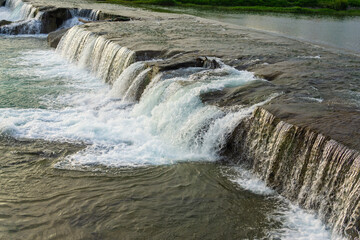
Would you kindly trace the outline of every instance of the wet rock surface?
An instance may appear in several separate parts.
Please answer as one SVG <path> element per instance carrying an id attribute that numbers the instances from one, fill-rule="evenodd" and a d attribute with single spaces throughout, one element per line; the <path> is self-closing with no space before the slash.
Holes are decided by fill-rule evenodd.
<path id="1" fill-rule="evenodd" d="M 62 29 L 55 31 L 52 32 L 48 34 L 47 40 L 50 47 L 56 48 L 59 43 L 61 39 L 64 35 L 69 29 L 68 28 L 66 29 Z"/>
<path id="2" fill-rule="evenodd" d="M 11 21 L 3 20 L 1 20 L 0 23 L 0 27 L 3 26 L 8 25 L 12 23 Z"/>

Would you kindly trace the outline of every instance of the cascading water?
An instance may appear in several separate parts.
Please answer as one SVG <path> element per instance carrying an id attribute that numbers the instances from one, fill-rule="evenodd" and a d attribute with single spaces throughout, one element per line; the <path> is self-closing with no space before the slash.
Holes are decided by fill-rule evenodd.
<path id="1" fill-rule="evenodd" d="M 252 73 L 237 70 L 223 64 L 217 69 L 208 69 L 204 67 L 196 67 L 163 72 L 155 75 L 149 62 L 134 62 L 135 53 L 126 48 L 121 47 L 103 37 L 99 37 L 78 27 L 74 27 L 63 38 L 57 50 L 65 58 L 92 72 L 104 81 L 113 84 L 111 89 L 83 70 L 65 63 L 56 53 L 49 51 L 26 52 L 18 62 L 24 65 L 24 74 L 33 73 L 32 81 L 49 78 L 50 84 L 40 83 L 48 87 L 64 84 L 70 89 L 64 94 L 53 93 L 43 96 L 41 108 L 0 108 L 0 136 L 8 135 L 20 139 L 40 139 L 55 143 L 80 143 L 84 145 L 83 149 L 57 161 L 51 165 L 58 169 L 95 170 L 112 167 L 149 167 L 154 169 L 162 165 L 168 165 L 178 162 L 217 161 L 219 153 L 240 121 L 249 116 L 256 107 L 266 103 L 277 95 L 268 95 L 268 100 L 249 106 L 239 106 L 229 109 L 204 104 L 200 98 L 200 94 L 235 87 L 263 80 L 257 79 Z M 306 215 L 309 226 L 315 225 L 311 231 L 316 232 L 317 239 L 329 239 L 329 233 L 323 229 L 323 225 L 311 216 Z M 306 238 L 312 236 L 305 227 L 293 232 L 289 240 L 299 232 Z M 284 210 L 286 215 L 292 216 L 302 213 L 301 210 L 292 211 Z M 30 67 L 32 62 L 36 62 L 36 67 Z M 155 199 L 149 195 L 144 198 Z M 181 191 L 185 187 L 180 184 Z M 210 199 L 211 203 L 218 201 Z M 285 223 L 284 228 L 289 229 Z"/>
<path id="2" fill-rule="evenodd" d="M 125 47 L 122 47 L 115 43 L 102 37 L 97 37 L 93 34 L 79 27 L 72 27 L 61 40 L 57 48 L 57 51 L 71 62 L 76 62 L 81 66 L 89 69 L 90 70 L 105 82 L 112 84 L 119 76 L 135 59 L 135 52 L 132 51 Z"/>
<path id="3" fill-rule="evenodd" d="M 153 77 L 153 68 L 146 62 L 137 62 L 130 65 L 129 56 L 133 59 L 134 53 L 102 37 L 97 37 L 81 28 L 75 27 L 65 36 L 57 50 L 68 59 L 90 69 L 99 77 L 114 85 L 107 96 L 111 98 L 120 99 L 118 107 L 122 113 L 118 113 L 119 118 L 112 120 L 116 125 L 129 126 L 130 121 L 133 127 L 131 130 L 122 128 L 116 135 L 126 134 L 127 138 L 120 141 L 116 148 L 98 143 L 56 165 L 61 168 L 77 167 L 89 164 L 104 164 L 108 166 L 135 166 L 165 164 L 186 159 L 192 161 L 202 160 L 211 161 L 218 159 L 220 151 L 226 148 L 230 137 L 241 121 L 252 114 L 257 107 L 268 102 L 278 95 L 268 96 L 268 100 L 249 107 L 239 106 L 233 109 L 222 109 L 214 106 L 204 105 L 199 96 L 204 93 L 243 85 L 253 81 L 262 81 L 254 77 L 251 73 L 238 71 L 223 64 L 218 69 L 194 68 L 182 69 L 160 73 Z M 263 153 L 276 154 L 264 157 L 254 157 L 254 172 L 265 171 L 259 175 L 271 186 L 282 192 L 291 199 L 298 198 L 289 194 L 294 192 L 294 186 L 283 179 L 284 189 L 278 189 L 273 182 L 282 167 L 287 166 L 278 159 L 278 153 L 290 154 L 289 148 L 283 149 L 284 142 L 288 141 L 288 133 L 294 126 L 282 122 L 275 127 L 271 145 L 260 145 L 271 149 L 259 149 L 253 150 L 253 145 L 261 142 L 264 134 L 260 135 L 261 139 L 254 139 L 257 131 L 249 135 L 247 142 L 242 143 L 234 142 L 239 145 L 249 143 L 241 154 L 251 157 L 252 151 L 258 154 Z M 330 222 L 335 221 L 334 229 L 339 232 L 345 220 L 336 213 L 331 218 L 325 210 L 320 210 L 322 220 Z M 345 213 L 354 210 L 356 206 L 350 205 L 358 195 L 352 194 L 351 200 L 343 206 Z M 314 200 L 307 200 L 307 208 L 313 209 Z M 127 62 L 126 69 L 123 64 L 118 65 L 113 62 Z M 308 192 L 305 184 L 300 184 L 302 190 Z M 321 209 L 326 208 L 322 203 L 316 203 Z M 355 154 L 340 154 L 352 158 Z M 314 193 L 315 199 L 319 199 L 318 193 Z M 116 74 L 110 75 L 114 70 L 118 70 Z M 114 125 L 111 132 L 116 133 Z M 264 123 L 264 128 L 270 124 Z M 142 154 L 146 151 L 146 157 Z M 140 131 L 134 129 L 145 129 Z"/>
<path id="4" fill-rule="evenodd" d="M 323 135 L 304 128 L 298 127 L 280 120 L 264 109 L 259 108 L 254 113 L 251 119 L 246 122 L 241 123 L 233 133 L 229 141 L 230 148 L 236 154 L 236 158 L 248 163 L 258 176 L 284 196 L 298 203 L 305 208 L 317 211 L 320 219 L 329 224 L 336 232 L 340 232 L 353 239 L 359 236 L 359 220 L 355 217 L 358 215 L 360 198 L 360 175 L 359 171 L 360 161 L 360 156 L 359 152 L 352 150 L 337 142 L 328 138 Z"/>
<path id="5" fill-rule="evenodd" d="M 37 34 L 41 33 L 42 24 L 41 20 L 43 13 L 39 11 L 29 3 L 26 3 L 21 0 L 7 0 L 5 5 L 0 11 L 5 13 L 3 19 L 4 20 L 10 21 L 13 23 L 0 27 L 0 34 Z"/>
<path id="6" fill-rule="evenodd" d="M 7 0 L 5 6 L 7 9 L 8 7 L 10 11 L 11 9 L 11 13 L 7 20 L 14 21 L 25 20 L 29 20 L 33 18 L 36 18 L 38 12 L 37 9 L 30 4 L 29 3 L 25 3 L 21 0 Z"/>
<path id="7" fill-rule="evenodd" d="M 96 21 L 100 19 L 99 18 L 101 12 L 100 10 L 88 9 L 72 9 L 70 11 L 73 17 L 80 17 L 88 19 L 92 21 Z"/>
<path id="8" fill-rule="evenodd" d="M 24 2 L 21 0 L 7 0 L 5 6 L 0 8 L 0 20 L 10 21 L 10 23 L 0 27 L 0 34 L 14 35 L 23 34 L 34 34 L 47 33 L 59 29 L 72 27 L 76 25 L 80 25 L 87 21 L 94 21 L 99 20 L 101 10 L 85 9 L 60 9 L 62 17 L 55 17 L 56 21 L 54 23 L 54 16 L 49 18 L 48 18 L 47 11 L 42 12 L 28 3 Z M 53 22 L 49 23 L 48 19 L 52 19 Z M 57 10 L 53 8 L 49 11 Z M 47 27 L 51 25 L 51 30 Z M 57 25 L 54 29 L 54 24 Z"/>

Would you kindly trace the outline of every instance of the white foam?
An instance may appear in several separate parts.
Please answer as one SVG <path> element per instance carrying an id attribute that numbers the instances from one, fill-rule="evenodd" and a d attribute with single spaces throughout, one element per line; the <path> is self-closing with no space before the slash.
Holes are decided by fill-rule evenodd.
<path id="1" fill-rule="evenodd" d="M 22 34 L 14 35 L 0 34 L 1 37 L 4 38 L 36 38 L 43 39 L 47 38 L 48 34 Z"/>
<path id="2" fill-rule="evenodd" d="M 298 56 L 298 58 L 309 59 L 321 59 L 321 56 L 319 55 L 315 56 Z"/>
<path id="3" fill-rule="evenodd" d="M 279 230 L 281 239 L 288 240 L 319 240 L 338 239 L 334 234 L 333 238 L 330 232 L 321 221 L 315 217 L 314 213 L 306 211 L 297 206 L 292 204 L 283 198 L 285 205 L 282 209 L 279 209 L 279 213 L 278 217 L 283 223 L 283 227 Z"/>
<path id="4" fill-rule="evenodd" d="M 84 23 L 84 22 L 79 20 L 79 17 L 75 17 L 71 18 L 65 21 L 59 28 L 60 29 L 70 28 L 77 25 L 83 25 Z M 81 18 L 81 19 L 86 21 L 90 21 L 90 19 L 85 18 Z"/>
<path id="5" fill-rule="evenodd" d="M 303 99 L 315 102 L 321 103 L 325 100 L 321 98 L 307 97 L 302 97 L 302 99 Z"/>
<path id="6" fill-rule="evenodd" d="M 241 167 L 233 167 L 233 169 L 236 173 L 235 175 L 231 175 L 227 174 L 227 175 L 231 181 L 237 184 L 242 188 L 257 194 L 264 195 L 274 195 L 275 193 L 272 189 L 266 186 L 265 182 L 256 177 L 248 171 Z"/>
<path id="7" fill-rule="evenodd" d="M 7 136 L 12 136 L 16 134 L 17 133 L 17 129 L 15 125 L 15 123 L 17 119 L 13 119 L 9 118 L 5 120 L 0 122 L 0 135 Z"/>
<path id="8" fill-rule="evenodd" d="M 206 147 L 203 142 L 212 143 L 206 138 L 213 138 L 219 136 L 215 134 L 206 135 L 207 130 L 212 129 L 207 126 L 225 118 L 228 114 L 213 106 L 205 106 L 198 97 L 202 93 L 245 84 L 257 79 L 250 73 L 238 71 L 228 67 L 216 70 L 197 69 L 194 74 L 188 74 L 183 77 L 173 77 L 161 79 L 149 89 L 145 91 L 139 103 L 134 106 L 112 98 L 108 86 L 89 74 L 83 69 L 67 63 L 52 51 L 31 51 L 26 53 L 21 58 L 13 60 L 23 69 L 19 74 L 23 77 L 32 76 L 50 81 L 55 82 L 61 80 L 69 89 L 66 94 L 43 96 L 45 104 L 48 104 L 48 109 L 0 109 L 0 122 L 8 122 L 12 128 L 17 129 L 11 133 L 16 137 L 43 139 L 51 141 L 82 142 L 89 145 L 86 149 L 69 157 L 56 167 L 77 167 L 87 165 L 102 165 L 115 167 L 171 164 L 180 161 L 209 161 L 217 159 L 215 148 Z M 239 108 L 238 112 L 244 110 L 246 114 L 250 113 L 248 108 Z"/>
<path id="9" fill-rule="evenodd" d="M 328 240 L 330 239 L 335 240 L 344 239 L 335 234 L 331 234 L 330 230 L 326 228 L 324 224 L 317 218 L 313 212 L 304 210 L 279 195 L 273 190 L 266 186 L 265 182 L 255 176 L 243 167 L 231 167 L 230 171 L 224 171 L 224 175 L 228 177 L 233 182 L 243 189 L 253 192 L 253 193 L 272 197 L 276 198 L 279 203 L 277 211 L 270 216 L 273 219 L 283 223 L 282 227 L 278 229 L 270 234 L 273 238 L 279 238 L 285 240 Z"/>

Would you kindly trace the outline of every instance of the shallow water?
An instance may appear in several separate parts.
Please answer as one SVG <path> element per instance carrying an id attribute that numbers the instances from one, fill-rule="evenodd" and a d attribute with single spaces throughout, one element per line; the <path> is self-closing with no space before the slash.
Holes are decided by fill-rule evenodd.
<path id="1" fill-rule="evenodd" d="M 360 17 L 342 17 L 320 16 L 314 16 L 294 14 L 260 13 L 235 13 L 213 10 L 200 10 L 192 8 L 176 8 L 172 7 L 164 9 L 176 12 L 189 14 L 206 18 L 237 25 L 248 28 L 269 32 L 283 36 L 303 40 L 328 47 L 333 47 L 355 53 L 360 54 Z"/>
<path id="2" fill-rule="evenodd" d="M 209 154 L 209 149 L 188 148 L 183 142 L 169 141 L 174 131 L 167 128 L 159 128 L 161 132 L 154 131 L 167 119 L 161 119 L 162 105 L 152 106 L 155 100 L 151 98 L 144 104 L 133 105 L 112 97 L 109 87 L 87 71 L 68 62 L 55 51 L 47 48 L 44 38 L 0 37 L 0 55 L 0 158 L 1 183 L 0 194 L 0 238 L 9 239 L 63 238 L 70 239 L 112 239 L 116 238 L 135 239 L 143 238 L 164 239 L 269 239 L 273 238 L 290 239 L 331 239 L 330 233 L 313 215 L 293 206 L 270 190 L 244 170 L 236 167 L 226 167 L 216 163 L 216 155 Z M 206 71 L 195 69 L 194 77 L 207 79 L 206 84 L 210 84 L 206 89 L 224 84 L 243 84 L 253 77 L 238 72 L 228 75 L 220 82 L 221 78 L 212 83 Z M 203 111 L 213 114 L 219 111 L 199 104 L 193 96 L 192 101 L 200 116 Z M 178 79 L 171 76 L 152 91 L 160 90 L 166 85 L 176 89 Z M 188 91 L 195 92 L 205 87 L 189 84 Z M 166 103 L 178 102 L 181 96 L 170 95 L 174 98 Z M 231 119 L 235 114 L 226 116 Z"/>

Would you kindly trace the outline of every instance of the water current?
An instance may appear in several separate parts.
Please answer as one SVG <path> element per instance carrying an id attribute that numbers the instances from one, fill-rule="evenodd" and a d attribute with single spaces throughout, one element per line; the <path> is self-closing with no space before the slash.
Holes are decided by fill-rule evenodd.
<path id="1" fill-rule="evenodd" d="M 249 115 L 255 106 L 226 110 L 203 104 L 198 96 L 203 92 L 246 84 L 253 81 L 264 81 L 254 77 L 252 73 L 237 70 L 225 65 L 218 69 L 195 68 L 183 69 L 157 76 L 155 81 L 147 87 L 137 103 L 130 87 L 124 90 L 129 73 L 137 69 L 140 73 L 131 85 L 135 88 L 137 80 L 148 71 L 143 63 L 130 64 L 115 81 L 112 88 L 104 83 L 105 77 L 89 70 L 90 63 L 71 63 L 61 50 L 55 51 L 48 48 L 43 35 L 13 36 L 0 35 L 0 175 L 0 239 L 203 239 L 336 239 L 312 213 L 300 209 L 278 195 L 240 166 L 226 166 L 219 163 L 217 151 L 221 146 L 227 133 L 243 118 Z M 0 7 L 0 18 L 7 18 L 12 14 L 6 9 Z"/>

